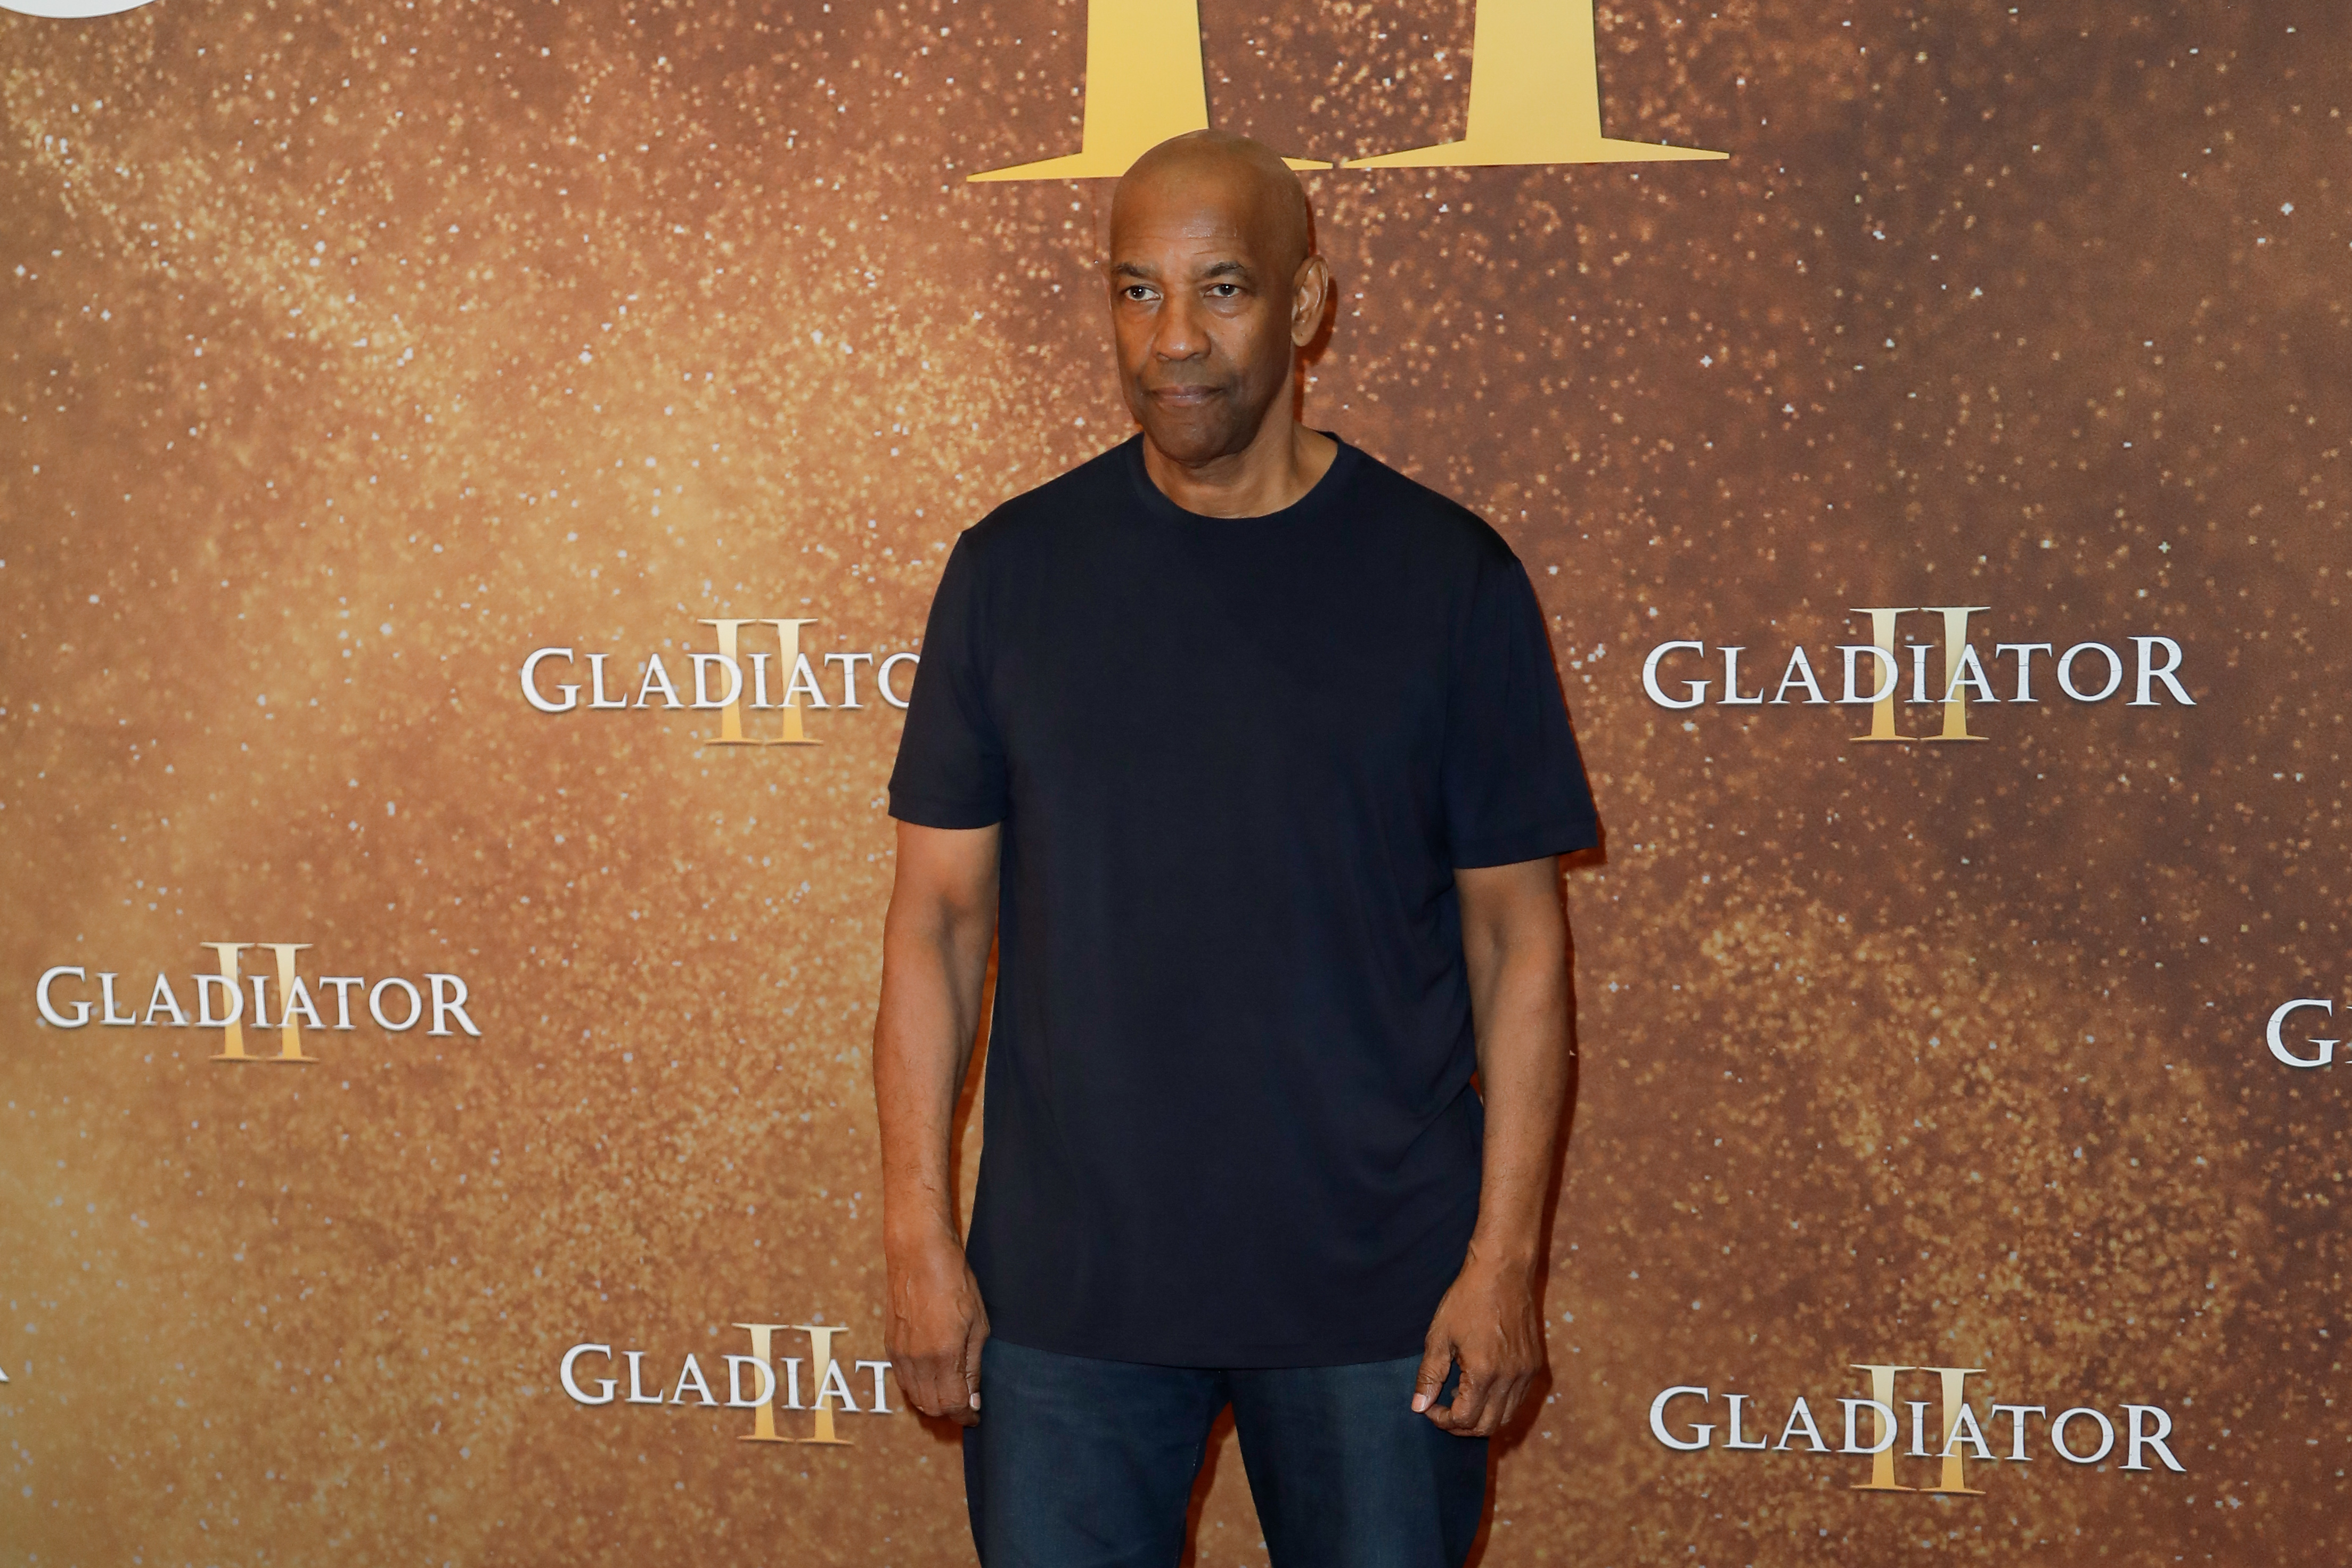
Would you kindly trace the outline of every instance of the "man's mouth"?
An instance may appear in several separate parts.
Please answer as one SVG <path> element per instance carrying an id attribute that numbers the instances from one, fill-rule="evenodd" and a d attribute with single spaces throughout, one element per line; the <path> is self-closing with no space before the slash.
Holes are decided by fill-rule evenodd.
<path id="1" fill-rule="evenodd" d="M 1147 395 L 1160 405 L 1181 407 L 1197 406 L 1223 395 L 1223 389 L 1220 386 L 1194 384 L 1171 384 L 1146 387 Z"/>

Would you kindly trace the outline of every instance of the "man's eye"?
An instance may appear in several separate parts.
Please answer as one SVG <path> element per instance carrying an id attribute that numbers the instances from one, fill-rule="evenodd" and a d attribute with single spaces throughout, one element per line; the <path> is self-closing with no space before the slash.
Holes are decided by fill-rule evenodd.
<path id="1" fill-rule="evenodd" d="M 1211 286 L 1211 292 L 1220 298 L 1234 298 L 1240 292 L 1239 286 L 1229 283 L 1222 283 Z"/>

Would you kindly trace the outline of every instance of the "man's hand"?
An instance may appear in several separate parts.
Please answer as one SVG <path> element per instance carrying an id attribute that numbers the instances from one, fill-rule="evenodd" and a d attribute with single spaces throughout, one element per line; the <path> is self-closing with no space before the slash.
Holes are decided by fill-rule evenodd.
<path id="1" fill-rule="evenodd" d="M 1511 1418 L 1547 1359 L 1530 1273 L 1526 1268 L 1488 1264 L 1479 1259 L 1475 1251 L 1442 1300 L 1430 1326 L 1412 1406 L 1445 1431 L 1466 1436 L 1487 1437 Z M 1451 1368 L 1458 1363 L 1462 1373 L 1450 1405 L 1434 1404 Z"/>
<path id="2" fill-rule="evenodd" d="M 886 1250 L 887 1267 L 886 1344 L 906 1401 L 921 1413 L 968 1426 L 979 1422 L 981 1352 L 990 1331 L 986 1312 L 961 1246 L 949 1236 Z"/>

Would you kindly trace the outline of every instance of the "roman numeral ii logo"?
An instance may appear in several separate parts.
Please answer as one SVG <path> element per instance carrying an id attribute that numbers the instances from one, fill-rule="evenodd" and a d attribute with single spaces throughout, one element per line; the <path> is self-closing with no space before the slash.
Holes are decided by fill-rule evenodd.
<path id="1" fill-rule="evenodd" d="M 1466 135 L 1463 140 L 1345 161 L 1347 168 L 1439 167 L 1726 159 L 1726 153 L 1612 139 L 1602 136 L 1592 0 L 1476 0 Z M 973 174 L 972 182 L 1118 177 L 1141 153 L 1163 139 L 1209 127 L 1198 0 L 1088 0 L 1082 148 L 1075 154 Z M 1329 163 L 1289 159 L 1296 169 L 1327 169 Z"/>

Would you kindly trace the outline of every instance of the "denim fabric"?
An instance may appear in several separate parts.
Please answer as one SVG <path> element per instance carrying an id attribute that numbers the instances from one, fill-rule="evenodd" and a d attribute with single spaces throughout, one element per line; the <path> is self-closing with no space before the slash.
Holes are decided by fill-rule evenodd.
<path id="1" fill-rule="evenodd" d="M 982 1352 L 982 1421 L 962 1435 L 967 1498 L 975 1542 L 983 1568 L 1174 1568 L 1182 1554 L 1189 1499 L 1215 1416 L 1231 1404 L 1243 1459 L 1275 1568 L 1460 1568 L 1479 1528 L 1486 1496 L 1487 1441 L 1448 1435 L 1409 1408 L 1419 1358 L 1326 1367 L 1233 1370 L 1167 1367 L 1062 1355 L 991 1340 Z"/>

